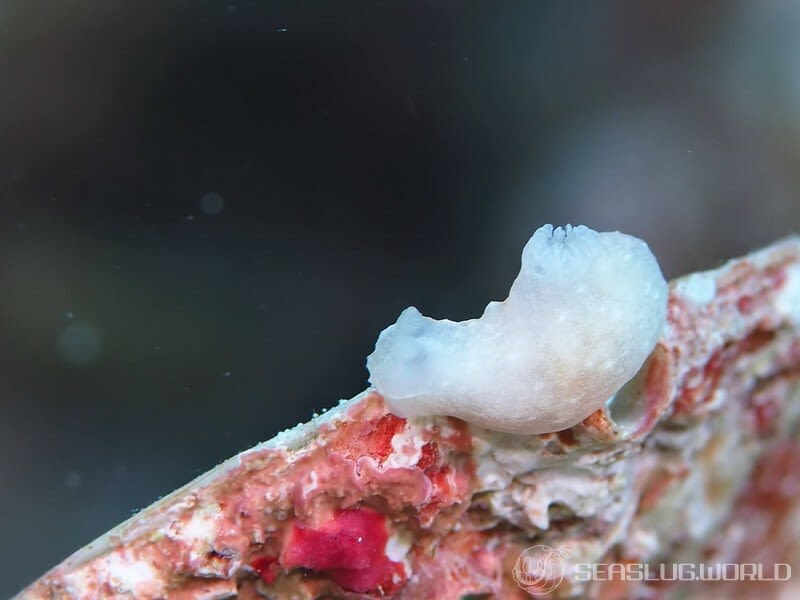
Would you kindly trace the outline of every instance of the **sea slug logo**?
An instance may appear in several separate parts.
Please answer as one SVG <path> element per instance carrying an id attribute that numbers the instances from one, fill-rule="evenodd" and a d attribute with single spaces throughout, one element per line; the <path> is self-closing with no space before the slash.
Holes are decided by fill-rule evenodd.
<path id="1" fill-rule="evenodd" d="M 522 589 L 535 596 L 546 594 L 554 590 L 561 582 L 564 576 L 564 568 L 563 561 L 568 555 L 568 549 L 565 545 L 556 549 L 546 545 L 537 545 L 526 549 L 518 558 L 513 569 L 513 575 L 514 579 Z"/>

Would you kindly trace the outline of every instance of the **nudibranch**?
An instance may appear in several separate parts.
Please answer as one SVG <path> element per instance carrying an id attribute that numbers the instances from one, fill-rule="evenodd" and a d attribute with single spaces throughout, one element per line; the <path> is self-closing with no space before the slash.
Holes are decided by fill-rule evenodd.
<path id="1" fill-rule="evenodd" d="M 489 302 L 481 318 L 458 322 L 425 317 L 414 307 L 405 308 L 396 322 L 380 333 L 373 353 L 366 359 L 372 385 L 385 398 L 392 412 L 404 417 L 444 415 L 457 417 L 477 426 L 513 434 L 536 434 L 557 431 L 574 426 L 599 408 L 636 374 L 655 346 L 665 324 L 668 289 L 655 257 L 643 240 L 618 232 L 597 232 L 585 226 L 555 228 L 547 224 L 536 231 L 523 249 L 521 269 L 504 302 Z"/>

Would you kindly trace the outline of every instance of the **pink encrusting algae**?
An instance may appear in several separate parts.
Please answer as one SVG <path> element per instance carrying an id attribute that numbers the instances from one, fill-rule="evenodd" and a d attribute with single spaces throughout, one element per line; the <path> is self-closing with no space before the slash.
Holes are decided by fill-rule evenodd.
<path id="1" fill-rule="evenodd" d="M 292 525 L 284 546 L 280 562 L 286 568 L 301 567 L 321 572 L 327 575 L 345 591 L 359 592 L 380 591 L 383 595 L 394 589 L 405 579 L 403 564 L 390 560 L 385 554 L 388 537 L 384 515 L 367 508 L 340 510 L 329 520 L 313 528 L 296 521 Z"/>
<path id="2" fill-rule="evenodd" d="M 17 596 L 17 600 L 62 599 L 322 599 L 458 600 L 469 595 L 501 599 L 530 598 L 514 579 L 514 566 L 526 548 L 541 545 L 559 550 L 560 578 L 546 596 L 595 598 L 738 597 L 724 582 L 712 583 L 580 578 L 575 565 L 600 564 L 754 562 L 798 566 L 800 507 L 798 488 L 800 396 L 800 239 L 791 238 L 714 270 L 679 279 L 670 285 L 667 323 L 654 351 L 638 374 L 608 404 L 577 425 L 559 432 L 525 436 L 483 429 L 451 417 L 393 416 L 382 396 L 372 388 L 311 421 L 236 456 L 130 519 L 51 570 Z M 749 597 L 776 598 L 788 583 L 749 582 Z"/>

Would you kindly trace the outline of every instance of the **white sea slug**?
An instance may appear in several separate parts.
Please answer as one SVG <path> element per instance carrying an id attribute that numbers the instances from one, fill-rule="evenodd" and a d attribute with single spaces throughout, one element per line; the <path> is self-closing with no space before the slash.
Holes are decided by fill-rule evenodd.
<path id="1" fill-rule="evenodd" d="M 585 226 L 557 228 L 547 225 L 537 230 L 523 249 L 521 270 L 504 302 L 490 302 L 480 318 L 459 322 L 424 317 L 414 306 L 403 310 L 396 323 L 381 332 L 374 351 L 367 360 L 371 384 L 383 395 L 392 411 L 401 416 L 445 415 L 458 417 L 472 424 L 499 431 L 522 434 L 535 434 L 561 430 L 575 425 L 595 411 L 635 375 L 653 349 L 665 323 L 668 288 L 654 256 L 642 240 L 617 232 L 599 233 Z"/>

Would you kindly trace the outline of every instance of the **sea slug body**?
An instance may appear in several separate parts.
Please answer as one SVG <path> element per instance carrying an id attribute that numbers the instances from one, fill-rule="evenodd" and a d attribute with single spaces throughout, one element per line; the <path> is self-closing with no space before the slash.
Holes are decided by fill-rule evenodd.
<path id="1" fill-rule="evenodd" d="M 666 320 L 667 286 L 654 255 L 642 240 L 617 232 L 599 233 L 585 226 L 557 228 L 547 224 L 536 231 L 523 250 L 521 270 L 504 302 L 490 302 L 480 318 L 459 322 L 424 317 L 414 306 L 403 310 L 396 323 L 381 332 L 374 351 L 367 360 L 371 384 L 383 395 L 392 411 L 401 416 L 448 415 L 494 430 L 519 434 L 536 434 L 561 430 L 575 425 L 600 407 L 636 373 L 654 348 Z"/>

